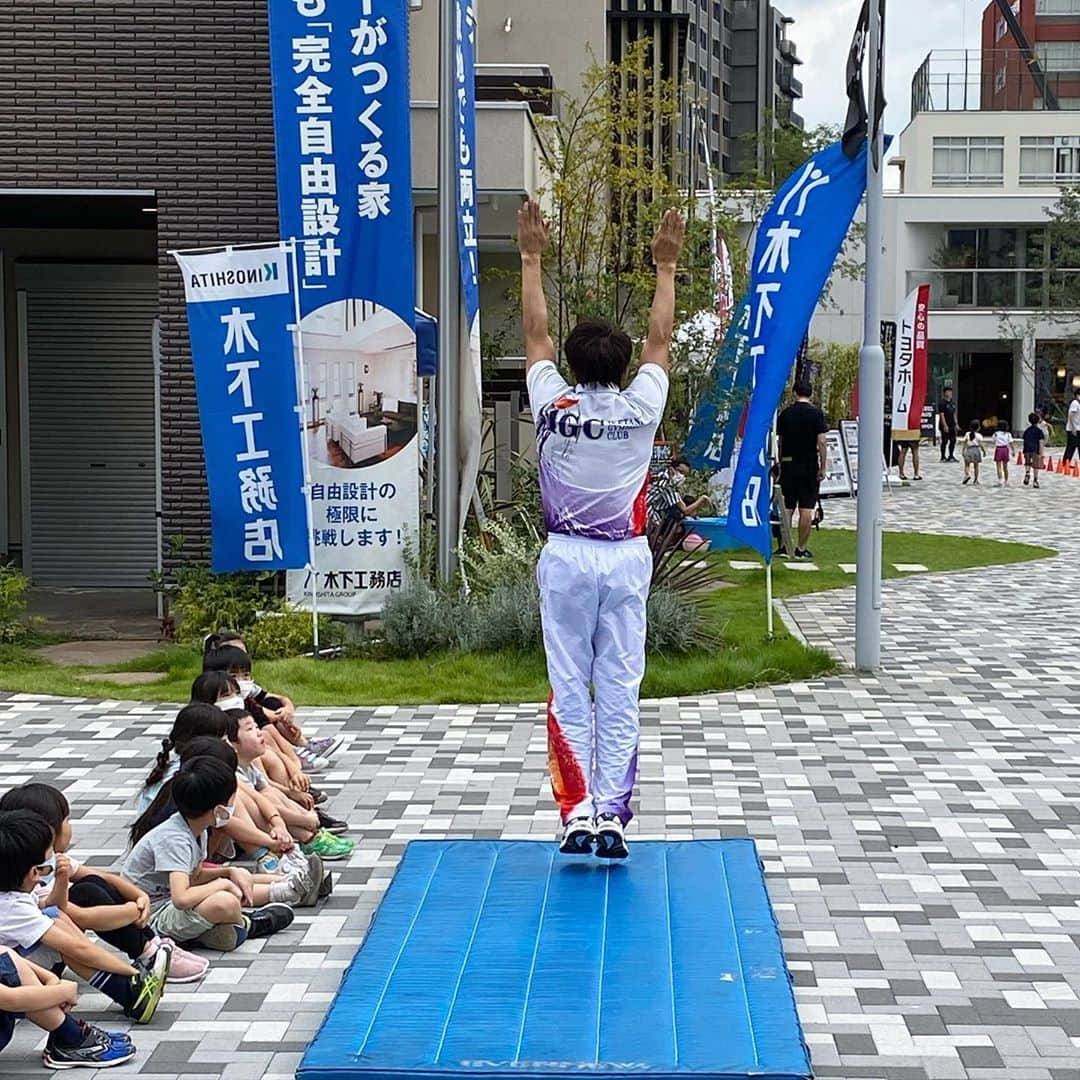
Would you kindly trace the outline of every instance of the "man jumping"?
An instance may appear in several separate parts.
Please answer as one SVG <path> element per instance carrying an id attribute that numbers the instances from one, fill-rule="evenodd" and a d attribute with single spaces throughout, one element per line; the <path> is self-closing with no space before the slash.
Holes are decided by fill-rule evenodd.
<path id="1" fill-rule="evenodd" d="M 568 854 L 596 854 L 607 859 L 629 855 L 624 830 L 631 817 L 630 801 L 636 777 L 640 719 L 638 697 L 645 666 L 646 608 L 652 573 L 652 558 L 645 535 L 648 474 L 655 434 L 664 412 L 669 386 L 669 350 L 674 320 L 676 267 L 685 239 L 685 222 L 675 210 L 667 211 L 651 245 L 658 280 L 639 372 L 625 390 L 621 388 L 632 358 L 632 339 L 605 319 L 582 320 L 565 340 L 565 358 L 577 385 L 572 388 L 558 372 L 542 281 L 542 256 L 551 235 L 536 202 L 527 202 L 518 215 L 528 393 L 536 423 L 540 484 L 548 537 L 537 568 L 549 682 L 548 739 L 552 785 L 564 824 L 560 850 Z"/>

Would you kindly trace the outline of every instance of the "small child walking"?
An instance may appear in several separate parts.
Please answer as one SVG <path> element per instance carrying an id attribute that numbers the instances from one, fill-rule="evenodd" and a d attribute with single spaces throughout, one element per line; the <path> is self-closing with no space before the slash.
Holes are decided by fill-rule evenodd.
<path id="1" fill-rule="evenodd" d="M 997 475 L 997 487 L 1007 486 L 1009 481 L 1009 467 L 1013 441 L 1008 421 L 1000 419 L 994 437 L 994 458 Z"/>
<path id="2" fill-rule="evenodd" d="M 1040 423 L 1040 415 L 1036 412 L 1032 412 L 1029 416 L 1029 426 L 1023 433 L 1023 446 L 1025 461 L 1025 471 L 1024 486 L 1032 485 L 1032 474 L 1034 474 L 1033 488 L 1039 489 L 1039 475 L 1042 465 L 1042 453 L 1046 435 L 1044 428 Z"/>
<path id="3" fill-rule="evenodd" d="M 980 469 L 984 456 L 983 438 L 980 433 L 981 424 L 979 420 L 975 419 L 970 422 L 969 429 L 963 438 L 962 454 L 965 470 L 963 484 L 967 485 L 973 481 L 977 487 L 980 483 Z"/>

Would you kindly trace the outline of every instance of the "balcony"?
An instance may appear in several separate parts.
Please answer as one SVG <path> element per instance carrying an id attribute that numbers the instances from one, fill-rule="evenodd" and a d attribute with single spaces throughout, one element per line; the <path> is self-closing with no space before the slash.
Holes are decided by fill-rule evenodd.
<path id="1" fill-rule="evenodd" d="M 1047 56 L 1044 64 L 1033 70 L 1020 49 L 978 51 L 936 51 L 929 54 L 914 76 L 912 83 L 911 103 L 912 117 L 921 112 L 968 111 L 1037 111 L 1076 108 L 1080 93 L 1080 74 L 1067 69 L 1080 67 L 1080 59 L 1074 62 L 1063 57 Z"/>
<path id="2" fill-rule="evenodd" d="M 931 284 L 930 307 L 936 311 L 1080 311 L 1080 269 L 935 269 L 911 270 L 907 274 L 907 289 L 909 293 L 922 284 Z"/>
<path id="3" fill-rule="evenodd" d="M 554 93 L 554 82 L 550 68 L 542 64 L 488 64 L 477 64 L 476 77 L 476 93 L 478 102 L 526 102 L 534 115 L 552 115 L 558 105 Z"/>
<path id="4" fill-rule="evenodd" d="M 801 80 L 794 76 L 790 68 L 784 67 L 781 71 L 778 81 L 778 86 L 781 92 L 788 97 L 794 99 L 801 99 L 804 93 L 804 89 Z"/>
<path id="5" fill-rule="evenodd" d="M 779 40 L 779 53 L 787 62 L 793 65 L 801 64 L 802 60 L 798 56 L 796 43 L 789 38 L 785 36 Z"/>

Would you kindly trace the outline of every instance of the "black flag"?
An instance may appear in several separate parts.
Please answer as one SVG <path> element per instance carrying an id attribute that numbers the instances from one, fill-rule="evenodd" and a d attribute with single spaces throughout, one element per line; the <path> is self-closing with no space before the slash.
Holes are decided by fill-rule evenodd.
<path id="1" fill-rule="evenodd" d="M 869 20 L 871 0 L 864 0 L 859 16 L 847 61 L 846 82 L 849 105 L 842 142 L 845 155 L 852 159 L 858 155 L 868 134 L 868 111 L 863 79 L 863 69 L 869 38 Z M 877 156 L 878 135 L 886 103 L 883 82 L 883 61 L 885 0 L 876 0 L 879 6 L 882 30 L 881 40 L 877 56 L 871 58 L 877 74 L 874 114 L 874 138 L 875 166 L 879 164 Z"/>

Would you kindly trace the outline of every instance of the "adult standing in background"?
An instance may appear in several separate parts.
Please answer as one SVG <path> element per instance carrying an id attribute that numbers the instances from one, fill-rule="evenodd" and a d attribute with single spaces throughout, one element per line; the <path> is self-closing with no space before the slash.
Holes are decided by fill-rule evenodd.
<path id="1" fill-rule="evenodd" d="M 1068 409 L 1066 428 L 1066 436 L 1067 442 L 1065 454 L 1065 462 L 1071 462 L 1075 453 L 1080 449 L 1080 386 L 1074 390 L 1074 398 Z"/>
<path id="2" fill-rule="evenodd" d="M 794 557 L 808 559 L 813 556 L 807 547 L 819 496 L 820 485 L 825 476 L 827 460 L 827 424 L 823 411 L 810 402 L 812 387 L 801 379 L 793 388 L 797 401 L 780 414 L 777 428 L 780 444 L 780 482 L 786 509 L 792 513 L 798 510 L 798 538 Z M 787 555 L 782 548 L 779 554 Z"/>
<path id="3" fill-rule="evenodd" d="M 952 386 L 947 385 L 944 389 L 942 397 L 938 404 L 938 429 L 941 440 L 941 462 L 956 462 L 955 451 L 957 443 L 957 425 L 956 408 Z"/>

